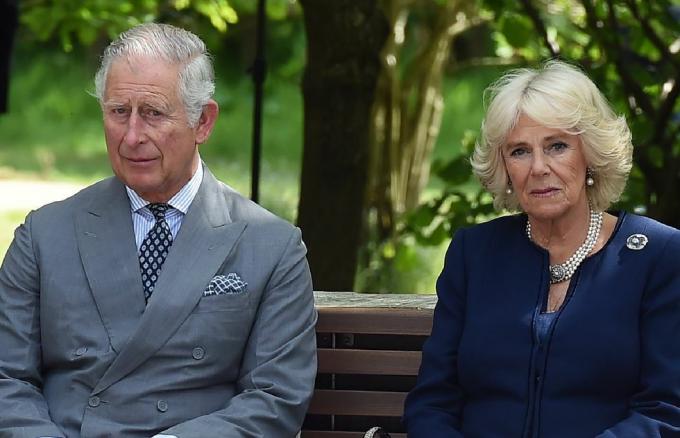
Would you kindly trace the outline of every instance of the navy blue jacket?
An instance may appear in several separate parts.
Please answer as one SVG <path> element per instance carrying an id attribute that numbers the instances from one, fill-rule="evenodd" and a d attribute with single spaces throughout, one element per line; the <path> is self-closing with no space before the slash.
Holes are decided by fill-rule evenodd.
<path id="1" fill-rule="evenodd" d="M 525 237 L 526 215 L 504 217 L 457 232 L 446 256 L 444 269 L 437 282 L 438 302 L 435 311 L 432 333 L 423 348 L 423 359 L 416 387 L 407 397 L 404 419 L 410 438 L 478 438 L 544 437 L 548 438 L 615 437 L 635 438 L 680 437 L 680 231 L 643 217 L 621 212 L 614 232 L 604 248 L 584 261 L 571 281 L 569 291 L 544 347 L 538 348 L 532 324 L 547 301 L 549 254 Z M 645 247 L 636 251 L 627 246 L 627 238 L 638 232 L 649 238 Z"/>

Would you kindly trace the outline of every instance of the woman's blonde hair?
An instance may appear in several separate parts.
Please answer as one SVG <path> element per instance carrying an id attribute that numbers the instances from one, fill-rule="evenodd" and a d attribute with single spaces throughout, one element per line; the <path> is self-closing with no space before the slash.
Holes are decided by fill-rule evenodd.
<path id="1" fill-rule="evenodd" d="M 497 209 L 519 210 L 520 206 L 514 193 L 505 193 L 510 183 L 501 154 L 501 148 L 508 134 L 514 127 L 522 114 L 549 128 L 558 129 L 580 136 L 587 165 L 591 169 L 595 183 L 587 188 L 587 196 L 593 208 L 598 211 L 603 211 L 618 200 L 623 191 L 632 166 L 632 147 L 631 134 L 624 117 L 616 115 L 608 102 L 596 86 L 580 69 L 561 61 L 550 60 L 537 69 L 524 68 L 513 70 L 505 74 L 485 90 L 485 100 L 489 103 L 482 123 L 480 136 L 471 159 L 473 170 L 484 187 L 491 192 Z"/>

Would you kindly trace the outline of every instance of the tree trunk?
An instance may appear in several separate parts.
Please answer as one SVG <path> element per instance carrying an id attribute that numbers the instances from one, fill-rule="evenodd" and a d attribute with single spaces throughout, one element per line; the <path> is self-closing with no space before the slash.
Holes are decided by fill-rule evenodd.
<path id="1" fill-rule="evenodd" d="M 16 1 L 7 1 L 0 4 L 0 114 L 7 112 L 9 103 L 9 87 L 10 65 L 14 36 L 18 23 L 18 5 Z"/>
<path id="2" fill-rule="evenodd" d="M 440 129 L 443 101 L 441 88 L 443 72 L 448 60 L 453 37 L 476 22 L 476 12 L 466 0 L 457 1 L 451 0 L 441 4 L 434 2 L 415 5 L 408 0 L 383 0 L 382 4 L 391 25 L 391 36 L 381 54 L 383 67 L 378 84 L 378 94 L 374 108 L 371 185 L 369 204 L 376 211 L 378 240 L 385 241 L 395 236 L 397 220 L 405 212 L 417 207 L 422 192 L 429 178 L 430 157 Z M 410 33 L 417 34 L 419 48 L 409 63 L 403 60 L 404 42 L 409 36 L 406 29 L 409 16 L 415 8 L 429 11 L 432 19 L 428 21 L 420 21 Z M 474 19 L 468 18 L 471 12 Z"/>
<path id="3" fill-rule="evenodd" d="M 307 247 L 315 290 L 353 290 L 364 214 L 369 156 L 371 113 L 380 67 L 379 55 L 389 33 L 389 27 L 385 16 L 375 1 L 355 0 L 301 0 L 307 36 L 307 61 L 302 84 L 304 99 L 304 146 L 298 219 Z"/>

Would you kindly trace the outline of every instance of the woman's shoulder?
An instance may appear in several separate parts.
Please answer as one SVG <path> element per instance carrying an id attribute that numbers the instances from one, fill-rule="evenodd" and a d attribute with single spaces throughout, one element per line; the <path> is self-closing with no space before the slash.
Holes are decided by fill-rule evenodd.
<path id="1" fill-rule="evenodd" d="M 631 213 L 620 213 L 623 214 L 620 227 L 617 232 L 618 237 L 627 248 L 632 249 L 654 248 L 658 251 L 666 250 L 676 253 L 680 256 L 680 230 L 651 218 Z"/>
<path id="2" fill-rule="evenodd" d="M 470 226 L 463 229 L 466 234 L 482 237 L 487 236 L 492 236 L 498 233 L 514 233 L 518 231 L 523 232 L 526 226 L 526 214 L 515 214 L 513 215 L 507 215 L 498 217 L 491 220 Z"/>
<path id="3" fill-rule="evenodd" d="M 453 239 L 454 244 L 458 243 L 470 249 L 474 248 L 476 252 L 484 252 L 485 249 L 494 248 L 498 250 L 502 247 L 515 247 L 525 239 L 526 215 L 521 214 L 498 217 L 485 222 L 457 229 L 454 234 Z"/>
<path id="4" fill-rule="evenodd" d="M 621 231 L 628 232 L 636 232 L 650 236 L 651 235 L 668 238 L 680 236 L 680 230 L 648 217 L 632 213 L 620 213 L 624 215 L 621 227 Z"/>

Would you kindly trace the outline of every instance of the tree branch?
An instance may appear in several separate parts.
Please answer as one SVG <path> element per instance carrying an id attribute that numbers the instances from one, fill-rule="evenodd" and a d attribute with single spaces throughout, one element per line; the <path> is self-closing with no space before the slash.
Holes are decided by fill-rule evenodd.
<path id="1" fill-rule="evenodd" d="M 548 36 L 547 30 L 543 21 L 541 18 L 539 13 L 530 0 L 520 0 L 523 6 L 525 11 L 531 20 L 538 33 L 540 34 L 547 48 L 550 52 L 552 57 L 554 58 L 559 56 L 559 47 L 554 45 L 550 40 Z"/>
<path id="2" fill-rule="evenodd" d="M 624 89 L 628 95 L 634 97 L 637 103 L 641 109 L 651 115 L 656 115 L 656 110 L 648 96 L 635 80 L 624 63 L 620 54 L 626 50 L 621 44 L 616 34 L 619 29 L 619 25 L 615 15 L 613 5 L 611 0 L 606 0 L 609 7 L 609 15 L 608 17 L 611 28 L 607 33 L 613 36 L 611 42 L 603 32 L 597 22 L 597 15 L 591 0 L 580 0 L 586 12 L 586 18 L 591 31 L 598 38 L 606 52 L 612 56 L 617 72 L 623 83 Z"/>
<path id="3" fill-rule="evenodd" d="M 680 83 L 676 80 L 674 80 L 672 87 L 664 99 L 660 107 L 656 118 L 654 139 L 658 141 L 663 137 L 663 132 L 668 123 L 673 115 L 673 110 L 680 94 Z"/>
<path id="4" fill-rule="evenodd" d="M 626 0 L 626 3 L 634 16 L 639 22 L 646 35 L 652 43 L 659 51 L 663 60 L 672 64 L 676 69 L 680 70 L 680 66 L 671 53 L 668 47 L 650 25 L 648 17 L 642 17 L 638 7 L 634 0 Z"/>

